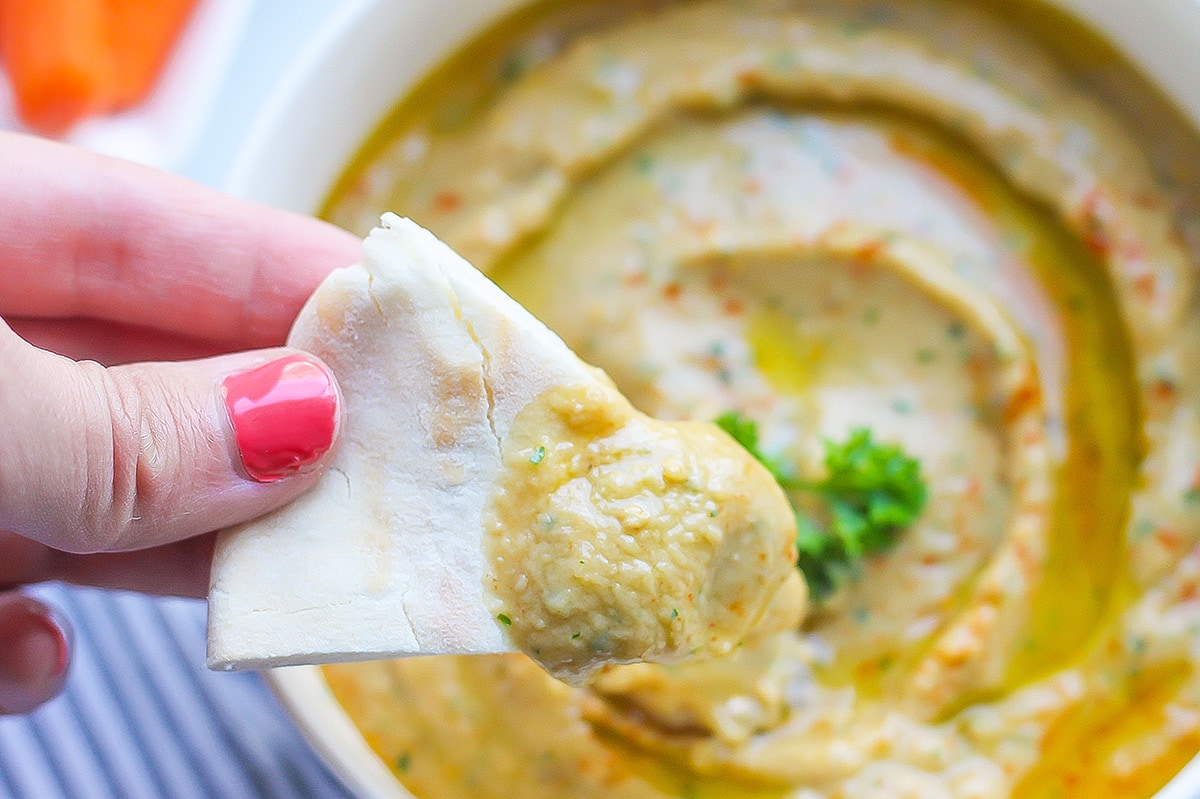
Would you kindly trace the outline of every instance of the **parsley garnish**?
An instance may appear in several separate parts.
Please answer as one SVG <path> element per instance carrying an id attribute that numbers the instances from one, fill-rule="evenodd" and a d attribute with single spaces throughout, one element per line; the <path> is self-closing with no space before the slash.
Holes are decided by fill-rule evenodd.
<path id="1" fill-rule="evenodd" d="M 496 617 L 499 622 L 506 626 L 511 626 L 512 622 L 511 618 L 507 614 L 501 613 L 496 615 Z"/>
<path id="2" fill-rule="evenodd" d="M 541 463 L 544 459 L 546 455 L 546 448 L 543 446 L 537 446 L 528 459 L 529 463 L 536 465 Z"/>
<path id="3" fill-rule="evenodd" d="M 874 442 L 870 429 L 856 428 L 844 442 L 825 441 L 825 477 L 813 483 L 798 479 L 790 466 L 759 451 L 757 423 L 741 414 L 731 410 L 714 421 L 768 469 L 783 488 L 791 492 L 797 523 L 797 562 L 816 600 L 826 599 L 851 574 L 862 557 L 883 551 L 893 545 L 902 529 L 913 522 L 923 508 L 928 494 L 918 461 L 897 445 Z M 799 495 L 816 499 L 815 513 L 796 506 Z"/>

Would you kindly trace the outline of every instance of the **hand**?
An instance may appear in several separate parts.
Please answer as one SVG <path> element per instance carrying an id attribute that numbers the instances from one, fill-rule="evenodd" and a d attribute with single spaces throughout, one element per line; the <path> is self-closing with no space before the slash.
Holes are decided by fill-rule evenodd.
<path id="1" fill-rule="evenodd" d="M 0 713 L 25 713 L 58 692 L 70 659 L 69 631 L 50 608 L 11 589 L 45 580 L 195 597 L 206 595 L 213 531 L 256 517 L 297 497 L 316 482 L 336 435 L 341 406 L 333 378 L 315 358 L 280 347 L 299 308 L 329 270 L 358 260 L 358 239 L 320 221 L 239 201 L 167 174 L 27 137 L 0 133 L 0 484 Z"/>

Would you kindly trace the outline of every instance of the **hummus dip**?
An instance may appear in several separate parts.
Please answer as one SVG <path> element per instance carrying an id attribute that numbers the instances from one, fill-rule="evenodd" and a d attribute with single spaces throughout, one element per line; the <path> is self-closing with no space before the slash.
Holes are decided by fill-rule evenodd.
<path id="1" fill-rule="evenodd" d="M 657 421 L 638 412 L 604 379 L 585 385 L 564 385 L 542 394 L 519 411 L 500 449 L 505 467 L 484 522 L 491 565 L 483 582 L 490 584 L 493 610 L 521 651 L 559 678 L 579 683 L 601 666 L 642 661 L 663 663 L 719 657 L 764 636 L 797 626 L 803 617 L 808 593 L 796 568 L 796 520 L 786 497 L 768 470 L 725 433 L 706 423 Z"/>
<path id="2" fill-rule="evenodd" d="M 695 2 L 562 2 L 522 12 L 474 41 L 411 95 L 371 141 L 335 191 L 325 215 L 360 234 L 387 208 L 416 217 L 523 302 L 586 359 L 604 368 L 641 411 L 664 420 L 709 420 L 732 409 L 759 422 L 763 450 L 808 474 L 819 471 L 823 442 L 864 426 L 919 457 L 928 482 L 928 507 L 892 549 L 866 560 L 860 574 L 814 608 L 802 628 L 750 644 L 709 663 L 614 666 L 579 688 L 560 683 L 523 656 L 445 658 L 325 667 L 331 688 L 367 740 L 415 795 L 427 797 L 1149 797 L 1200 748 L 1200 319 L 1196 296 L 1200 146 L 1194 133 L 1111 49 L 1072 22 L 1036 5 L 913 0 L 699 0 Z"/>

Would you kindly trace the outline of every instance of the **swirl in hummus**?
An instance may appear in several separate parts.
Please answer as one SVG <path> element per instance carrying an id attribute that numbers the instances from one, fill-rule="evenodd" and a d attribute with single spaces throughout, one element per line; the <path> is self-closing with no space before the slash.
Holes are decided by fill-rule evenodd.
<path id="1" fill-rule="evenodd" d="M 703 664 L 621 666 L 601 672 L 588 687 L 566 687 L 521 657 L 447 659 L 326 667 L 331 687 L 370 742 L 417 796 L 951 797 L 1149 796 L 1200 748 L 1200 314 L 1194 289 L 1200 240 L 1192 229 L 1200 149 L 1194 134 L 1097 40 L 1070 39 L 1087 53 L 1065 60 L 1045 35 L 1059 19 L 1023 32 L 980 5 L 924 0 L 709 0 L 660 4 L 567 4 L 518 16 L 476 42 L 412 97 L 343 182 L 328 211 L 334 222 L 362 231 L 386 207 L 414 216 L 496 279 L 655 418 L 707 420 L 734 408 L 760 421 L 765 449 L 816 470 L 822 441 L 864 424 L 918 455 L 930 483 L 929 508 L 892 551 L 875 557 L 801 628 Z"/>

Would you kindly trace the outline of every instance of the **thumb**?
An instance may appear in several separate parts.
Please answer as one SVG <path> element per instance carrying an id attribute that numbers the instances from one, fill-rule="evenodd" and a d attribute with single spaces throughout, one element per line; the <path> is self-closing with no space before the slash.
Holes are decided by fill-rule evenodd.
<path id="1" fill-rule="evenodd" d="M 315 483 L 335 440 L 340 418 L 340 397 L 332 374 L 315 357 L 286 349 L 247 352 L 185 362 L 131 364 L 106 368 L 94 362 L 76 362 L 25 343 L 0 319 L 0 465 L 0 530 L 9 530 L 62 550 L 81 553 L 135 549 L 163 544 L 251 519 L 294 499 Z"/>

